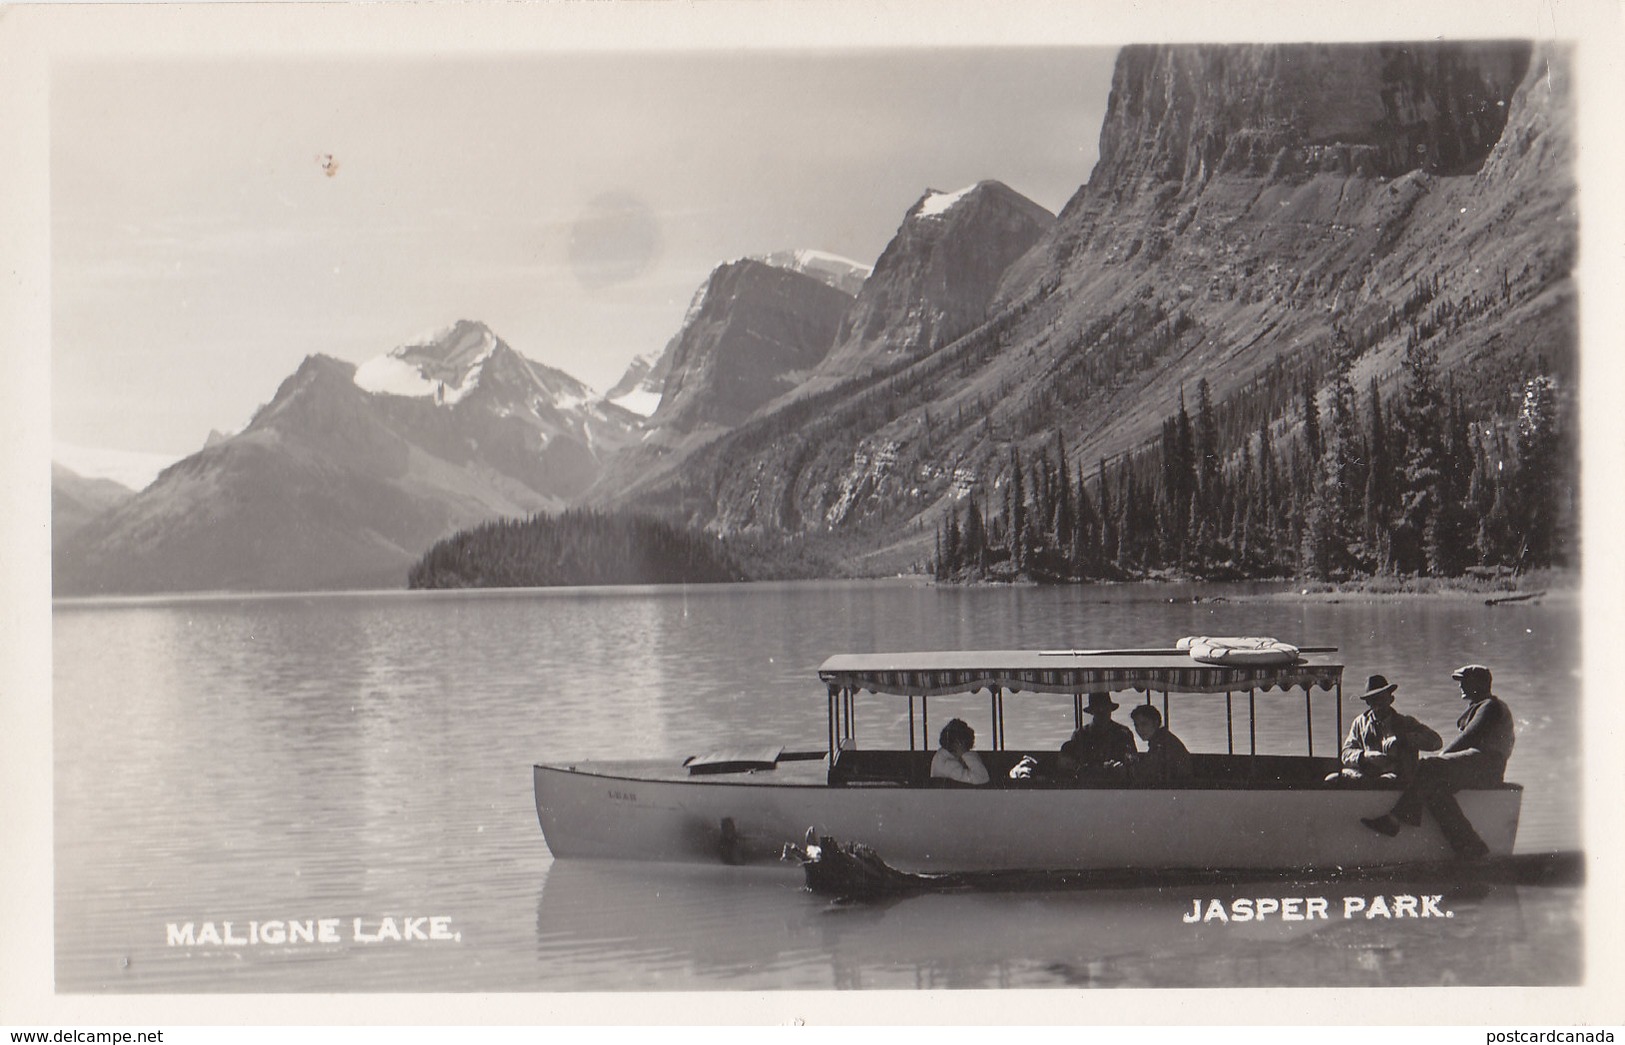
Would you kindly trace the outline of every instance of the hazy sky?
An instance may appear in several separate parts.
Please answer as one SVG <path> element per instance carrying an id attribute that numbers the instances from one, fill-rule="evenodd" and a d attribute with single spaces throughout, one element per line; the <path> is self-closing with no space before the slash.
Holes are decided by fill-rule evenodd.
<path id="1" fill-rule="evenodd" d="M 54 67 L 50 98 L 54 439 L 60 444 L 180 456 L 200 448 L 211 429 L 238 430 L 309 353 L 362 361 L 462 317 L 485 321 L 520 352 L 606 390 L 636 354 L 656 354 L 676 331 L 691 296 L 715 264 L 747 254 L 805 246 L 873 264 L 910 206 L 928 187 L 948 191 L 991 177 L 1058 211 L 1092 169 L 1115 49 L 1013 49 L 519 54 L 489 58 L 321 60 L 70 60 Z"/>

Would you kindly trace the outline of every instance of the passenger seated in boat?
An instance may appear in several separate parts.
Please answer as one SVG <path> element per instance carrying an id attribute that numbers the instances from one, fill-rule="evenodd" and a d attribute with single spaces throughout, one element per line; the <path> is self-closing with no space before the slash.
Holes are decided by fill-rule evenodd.
<path id="1" fill-rule="evenodd" d="M 1368 676 L 1368 689 L 1361 696 L 1368 709 L 1355 717 L 1341 750 L 1342 769 L 1325 777 L 1327 782 L 1348 782 L 1378 779 L 1405 784 L 1413 777 L 1421 751 L 1437 751 L 1443 746 L 1439 734 L 1415 718 L 1397 712 L 1393 707 L 1397 684 L 1389 683 L 1382 674 Z"/>
<path id="2" fill-rule="evenodd" d="M 1135 732 L 1148 744 L 1146 752 L 1131 756 L 1129 766 L 1131 782 L 1137 784 L 1162 784 L 1188 781 L 1195 777 L 1190 754 L 1185 744 L 1163 724 L 1161 713 L 1149 703 L 1135 706 L 1130 715 Z"/>
<path id="3" fill-rule="evenodd" d="M 939 735 L 939 747 L 931 763 L 930 776 L 933 780 L 945 780 L 971 785 L 982 785 L 988 783 L 990 775 L 979 756 L 971 750 L 975 739 L 974 730 L 963 720 L 956 718 L 945 725 Z"/>
<path id="4" fill-rule="evenodd" d="M 1091 715 L 1091 721 L 1076 730 L 1070 739 L 1062 745 L 1057 763 L 1060 774 L 1064 776 L 1094 775 L 1104 771 L 1120 771 L 1137 752 L 1133 734 L 1129 728 L 1111 718 L 1111 713 L 1120 706 L 1106 692 L 1091 692 L 1084 710 Z"/>
<path id="5" fill-rule="evenodd" d="M 1389 813 L 1375 818 L 1360 818 L 1367 828 L 1390 837 L 1397 835 L 1403 825 L 1420 826 L 1424 808 L 1432 814 L 1458 858 L 1480 859 L 1489 849 L 1462 811 L 1453 793 L 1459 789 L 1493 787 L 1503 782 L 1506 765 L 1515 743 L 1514 719 L 1506 703 L 1492 693 L 1492 674 L 1487 666 L 1474 664 L 1461 667 L 1452 674 L 1468 707 L 1457 720 L 1459 735 L 1436 757 L 1420 760 L 1405 790 Z"/>

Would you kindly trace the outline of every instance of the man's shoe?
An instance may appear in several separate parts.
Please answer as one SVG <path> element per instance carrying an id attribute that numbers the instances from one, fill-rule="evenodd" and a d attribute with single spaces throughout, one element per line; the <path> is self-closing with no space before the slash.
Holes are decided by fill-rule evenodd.
<path id="1" fill-rule="evenodd" d="M 1416 811 L 1398 815 L 1399 821 L 1411 827 L 1419 827 L 1422 822 L 1422 812 Z"/>
<path id="2" fill-rule="evenodd" d="M 1386 814 L 1375 818 L 1361 818 L 1361 823 L 1371 830 L 1388 837 L 1396 837 L 1400 830 L 1400 823 L 1391 815 Z"/>

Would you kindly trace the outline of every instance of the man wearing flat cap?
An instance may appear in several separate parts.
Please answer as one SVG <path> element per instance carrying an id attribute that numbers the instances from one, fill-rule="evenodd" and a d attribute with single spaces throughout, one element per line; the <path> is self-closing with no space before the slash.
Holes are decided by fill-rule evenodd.
<path id="1" fill-rule="evenodd" d="M 1443 745 L 1438 733 L 1413 717 L 1399 713 L 1394 708 L 1394 694 L 1398 687 L 1379 674 L 1368 676 L 1367 691 L 1360 695 L 1368 708 L 1354 719 L 1340 752 L 1341 770 L 1328 776 L 1326 782 L 1347 782 L 1378 779 L 1409 783 L 1421 751 L 1438 751 Z"/>
<path id="2" fill-rule="evenodd" d="M 1420 826 L 1423 808 L 1432 813 L 1458 856 L 1468 858 L 1482 857 L 1488 849 L 1461 811 L 1453 795 L 1460 788 L 1494 787 L 1502 782 L 1515 737 L 1514 721 L 1508 706 L 1491 692 L 1492 677 L 1489 667 L 1475 664 L 1461 667 L 1452 674 L 1469 706 L 1457 720 L 1459 734 L 1438 756 L 1420 761 L 1414 777 L 1390 812 L 1378 818 L 1361 818 L 1366 827 L 1388 836 L 1397 835 L 1402 825 Z"/>

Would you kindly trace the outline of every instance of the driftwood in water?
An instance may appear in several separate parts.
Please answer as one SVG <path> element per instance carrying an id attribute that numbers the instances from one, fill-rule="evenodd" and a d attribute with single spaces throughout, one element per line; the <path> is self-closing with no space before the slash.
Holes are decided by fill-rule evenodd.
<path id="1" fill-rule="evenodd" d="M 1519 602 L 1538 598 L 1546 594 L 1545 590 L 1523 593 L 1486 599 L 1485 604 L 1489 606 L 1494 606 L 1508 603 Z"/>
<path id="2" fill-rule="evenodd" d="M 809 892 L 849 900 L 876 899 L 955 890 L 1012 891 L 1071 888 L 1115 888 L 1233 882 L 1264 879 L 1365 880 L 1399 879 L 1409 882 L 1465 882 L 1552 885 L 1578 884 L 1584 877 L 1584 855 L 1577 852 L 1527 853 L 1481 861 L 1399 865 L 1325 872 L 1302 869 L 1223 871 L 1192 869 L 1147 870 L 1009 870 L 920 873 L 894 869 L 871 846 L 819 836 L 810 828 L 803 843 L 786 843 L 781 857 L 801 864 Z"/>

